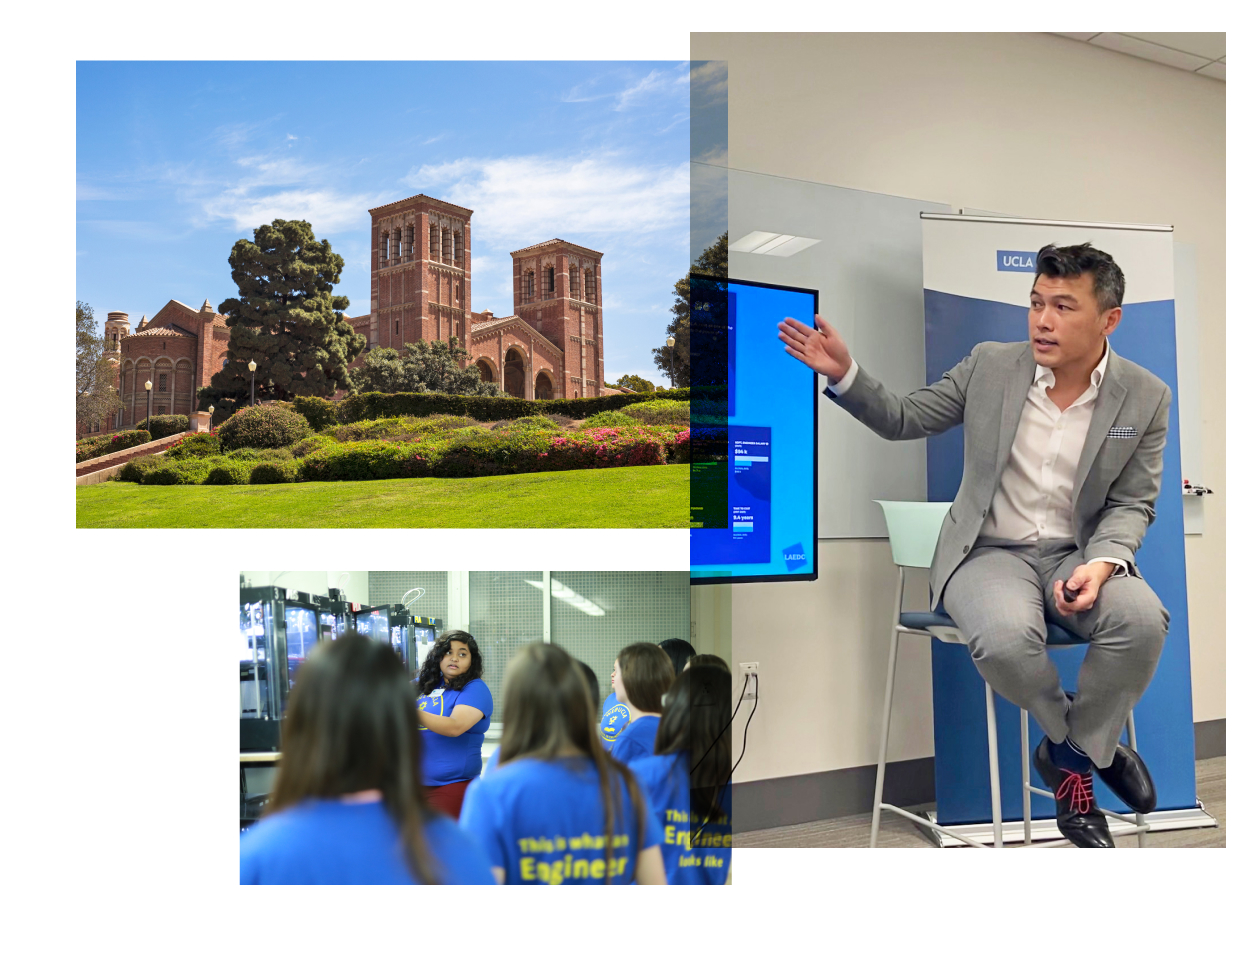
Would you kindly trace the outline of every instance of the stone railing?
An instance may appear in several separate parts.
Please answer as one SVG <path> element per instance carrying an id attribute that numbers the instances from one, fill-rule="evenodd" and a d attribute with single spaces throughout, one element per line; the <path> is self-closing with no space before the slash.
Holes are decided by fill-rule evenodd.
<path id="1" fill-rule="evenodd" d="M 88 485 L 101 482 L 118 472 L 125 463 L 140 456 L 162 453 L 181 439 L 190 434 L 186 431 L 113 453 L 76 463 L 76 485 Z"/>

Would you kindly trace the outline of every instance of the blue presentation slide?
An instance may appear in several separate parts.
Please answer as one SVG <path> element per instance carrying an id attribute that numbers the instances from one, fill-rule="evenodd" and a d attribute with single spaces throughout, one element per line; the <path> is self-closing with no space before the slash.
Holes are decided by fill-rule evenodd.
<path id="1" fill-rule="evenodd" d="M 691 531 L 691 578 L 697 582 L 735 582 L 816 578 L 816 444 L 817 386 L 815 373 L 787 354 L 777 335 L 777 324 L 788 315 L 812 326 L 817 306 L 817 292 L 732 280 L 728 281 L 725 322 L 727 338 L 724 377 L 703 376 L 700 382 L 725 380 L 725 401 L 714 408 L 724 415 L 715 419 L 693 400 L 693 525 Z M 724 426 L 724 442 L 696 444 L 696 434 L 721 437 Z M 700 318 L 701 328 L 710 321 Z"/>

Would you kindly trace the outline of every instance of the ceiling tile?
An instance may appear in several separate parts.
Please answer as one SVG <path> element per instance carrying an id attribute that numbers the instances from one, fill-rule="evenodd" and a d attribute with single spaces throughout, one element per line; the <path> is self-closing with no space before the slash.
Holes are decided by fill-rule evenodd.
<path id="1" fill-rule="evenodd" d="M 1143 33 L 1129 32 L 1124 35 L 1144 40 L 1180 51 L 1213 60 L 1223 57 L 1226 53 L 1226 33 L 1197 33 L 1193 32 L 1177 33 Z"/>
<path id="2" fill-rule="evenodd" d="M 1142 40 L 1116 33 L 1102 33 L 1092 41 L 1092 45 L 1099 46 L 1119 52 L 1181 69 L 1193 71 L 1206 65 L 1210 59 L 1173 50 Z"/>
<path id="3" fill-rule="evenodd" d="M 1225 62 L 1214 62 L 1196 72 L 1198 76 L 1207 76 L 1226 82 L 1225 67 Z"/>

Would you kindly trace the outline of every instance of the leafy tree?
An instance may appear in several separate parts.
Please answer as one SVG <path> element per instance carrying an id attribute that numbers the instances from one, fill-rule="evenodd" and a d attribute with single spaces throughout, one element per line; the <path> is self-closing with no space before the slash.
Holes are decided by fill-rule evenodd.
<path id="1" fill-rule="evenodd" d="M 354 374 L 355 387 L 361 392 L 397 393 L 402 392 L 422 393 L 431 392 L 469 396 L 497 396 L 503 393 L 498 384 L 481 381 L 479 368 L 471 363 L 462 369 L 459 362 L 468 356 L 467 350 L 459 347 L 457 337 L 447 341 L 420 341 L 405 345 L 403 352 L 390 348 L 374 349 L 368 353 L 361 367 Z"/>
<path id="2" fill-rule="evenodd" d="M 690 380 L 690 272 L 725 278 L 728 276 L 728 233 L 722 233 L 694 262 L 687 276 L 677 281 L 674 287 L 675 304 L 670 311 L 675 316 L 667 326 L 666 339 L 673 335 L 675 342 L 673 348 L 663 345 L 652 350 L 655 364 L 659 370 L 669 376 L 673 388 L 689 386 Z"/>
<path id="3" fill-rule="evenodd" d="M 97 423 L 104 428 L 108 428 L 108 419 L 122 409 L 122 402 L 116 387 L 117 369 L 113 359 L 105 355 L 106 347 L 104 337 L 98 330 L 92 307 L 81 301 L 76 302 L 76 416 L 78 433 L 91 432 Z"/>
<path id="4" fill-rule="evenodd" d="M 253 359 L 258 364 L 254 379 L 256 400 L 285 400 L 295 396 L 329 396 L 352 385 L 348 364 L 366 349 L 366 337 L 356 332 L 341 312 L 349 305 L 348 297 L 332 295 L 333 285 L 339 282 L 344 262 L 327 240 L 317 241 L 309 222 L 277 219 L 254 230 L 254 242 L 239 239 L 228 257 L 240 296 L 224 300 L 219 306 L 231 331 L 227 365 L 212 376 L 211 386 L 200 391 L 199 406 L 205 409 L 209 403 L 240 403 L 249 398 L 252 378 L 247 364 Z"/>
<path id="5" fill-rule="evenodd" d="M 653 383 L 635 374 L 626 374 L 618 378 L 616 386 L 620 388 L 630 389 L 636 392 L 653 392 L 655 387 Z"/>

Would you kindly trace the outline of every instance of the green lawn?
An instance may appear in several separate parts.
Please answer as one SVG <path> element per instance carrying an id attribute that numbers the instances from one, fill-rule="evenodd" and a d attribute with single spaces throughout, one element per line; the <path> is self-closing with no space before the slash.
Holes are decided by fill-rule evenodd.
<path id="1" fill-rule="evenodd" d="M 112 481 L 77 488 L 77 527 L 186 528 L 310 528 L 335 527 L 464 528 L 484 527 L 687 528 L 689 519 L 689 464 L 521 474 L 467 479 L 410 479 L 252 486 L 154 486 Z"/>

